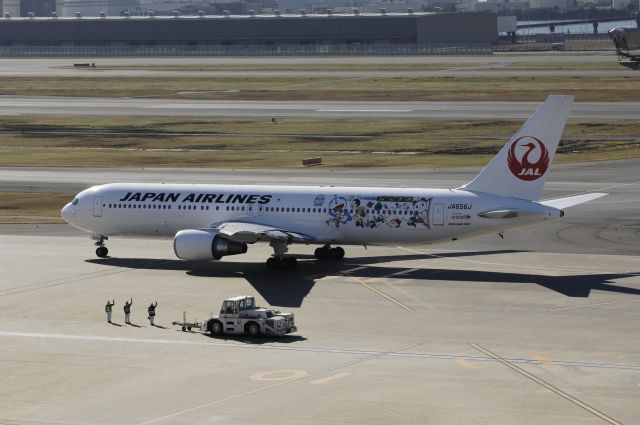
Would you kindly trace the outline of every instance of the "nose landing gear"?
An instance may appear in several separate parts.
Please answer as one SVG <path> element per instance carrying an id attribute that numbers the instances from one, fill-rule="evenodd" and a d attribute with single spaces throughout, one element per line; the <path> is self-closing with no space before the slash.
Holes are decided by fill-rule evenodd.
<path id="1" fill-rule="evenodd" d="M 108 237 L 101 235 L 98 236 L 92 235 L 92 239 L 96 240 L 95 244 L 97 247 L 95 252 L 96 254 L 99 258 L 103 258 L 107 257 L 108 253 L 108 248 L 104 245 L 104 241 L 108 239 Z"/>

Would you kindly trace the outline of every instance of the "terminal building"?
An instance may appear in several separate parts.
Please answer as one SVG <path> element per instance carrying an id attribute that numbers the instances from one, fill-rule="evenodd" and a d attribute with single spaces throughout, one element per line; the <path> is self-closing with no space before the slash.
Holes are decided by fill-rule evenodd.
<path id="1" fill-rule="evenodd" d="M 8 15 L 0 20 L 0 45 L 7 46 L 61 45 L 65 46 L 84 45 L 237 45 L 360 45 L 415 46 L 439 44 L 494 44 L 498 39 L 497 16 L 492 13 L 415 13 L 411 10 L 401 14 L 379 13 L 332 14 L 316 15 L 302 12 L 298 14 L 281 14 L 276 11 L 272 15 L 218 16 L 147 16 L 141 17 L 133 16 L 111 17 L 107 16 L 85 17 L 80 14 L 73 18 L 53 17 L 44 18 L 36 17 L 18 18 Z"/>

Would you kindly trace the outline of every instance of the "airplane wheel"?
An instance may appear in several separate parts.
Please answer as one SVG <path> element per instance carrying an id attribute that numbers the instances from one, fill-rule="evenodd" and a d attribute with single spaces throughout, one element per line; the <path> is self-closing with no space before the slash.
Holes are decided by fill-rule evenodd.
<path id="1" fill-rule="evenodd" d="M 337 260 L 341 259 L 344 255 L 344 251 L 342 248 L 338 247 L 336 248 L 331 248 L 328 253 L 328 257 L 332 260 Z"/>
<path id="2" fill-rule="evenodd" d="M 322 260 L 330 259 L 331 257 L 330 252 L 331 254 L 332 249 L 330 249 L 325 246 L 317 248 L 314 252 L 314 255 L 317 259 Z"/>
<path id="3" fill-rule="evenodd" d="M 284 269 L 294 269 L 297 265 L 297 259 L 293 257 L 287 257 L 283 259 L 281 264 Z"/>
<path id="4" fill-rule="evenodd" d="M 107 256 L 108 254 L 108 250 L 105 246 L 101 246 L 96 249 L 96 255 L 101 258 L 103 258 Z"/>
<path id="5" fill-rule="evenodd" d="M 280 262 L 277 258 L 273 257 L 271 257 L 267 259 L 266 264 L 267 268 L 271 270 L 275 270 L 279 268 L 280 268 Z"/>

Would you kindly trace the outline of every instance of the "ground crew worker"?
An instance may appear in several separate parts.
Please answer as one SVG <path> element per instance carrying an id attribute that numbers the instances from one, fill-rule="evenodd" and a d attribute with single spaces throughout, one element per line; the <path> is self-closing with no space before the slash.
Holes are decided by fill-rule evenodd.
<path id="1" fill-rule="evenodd" d="M 131 324 L 130 319 L 130 314 L 132 302 L 132 298 L 131 297 L 130 301 L 125 301 L 125 303 L 123 308 L 125 315 L 125 323 L 127 324 Z"/>
<path id="2" fill-rule="evenodd" d="M 105 311 L 107 315 L 107 319 L 108 323 L 112 323 L 111 320 L 112 311 L 112 307 L 115 305 L 115 301 L 113 299 L 110 303 L 108 300 L 105 306 Z"/>
<path id="3" fill-rule="evenodd" d="M 158 304 L 156 300 L 154 305 L 152 302 L 148 308 L 148 317 L 151 326 L 155 326 L 154 323 L 155 314 L 155 310 Z"/>

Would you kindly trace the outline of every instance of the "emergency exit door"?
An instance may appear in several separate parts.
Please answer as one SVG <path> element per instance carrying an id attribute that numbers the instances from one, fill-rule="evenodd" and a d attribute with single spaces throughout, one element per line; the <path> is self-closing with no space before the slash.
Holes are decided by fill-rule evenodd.
<path id="1" fill-rule="evenodd" d="M 93 209 L 93 216 L 96 217 L 101 217 L 102 215 L 102 211 L 103 197 L 101 196 L 96 196 L 95 198 L 94 196 Z"/>
<path id="2" fill-rule="evenodd" d="M 434 204 L 432 219 L 434 225 L 444 225 L 444 204 Z"/>

